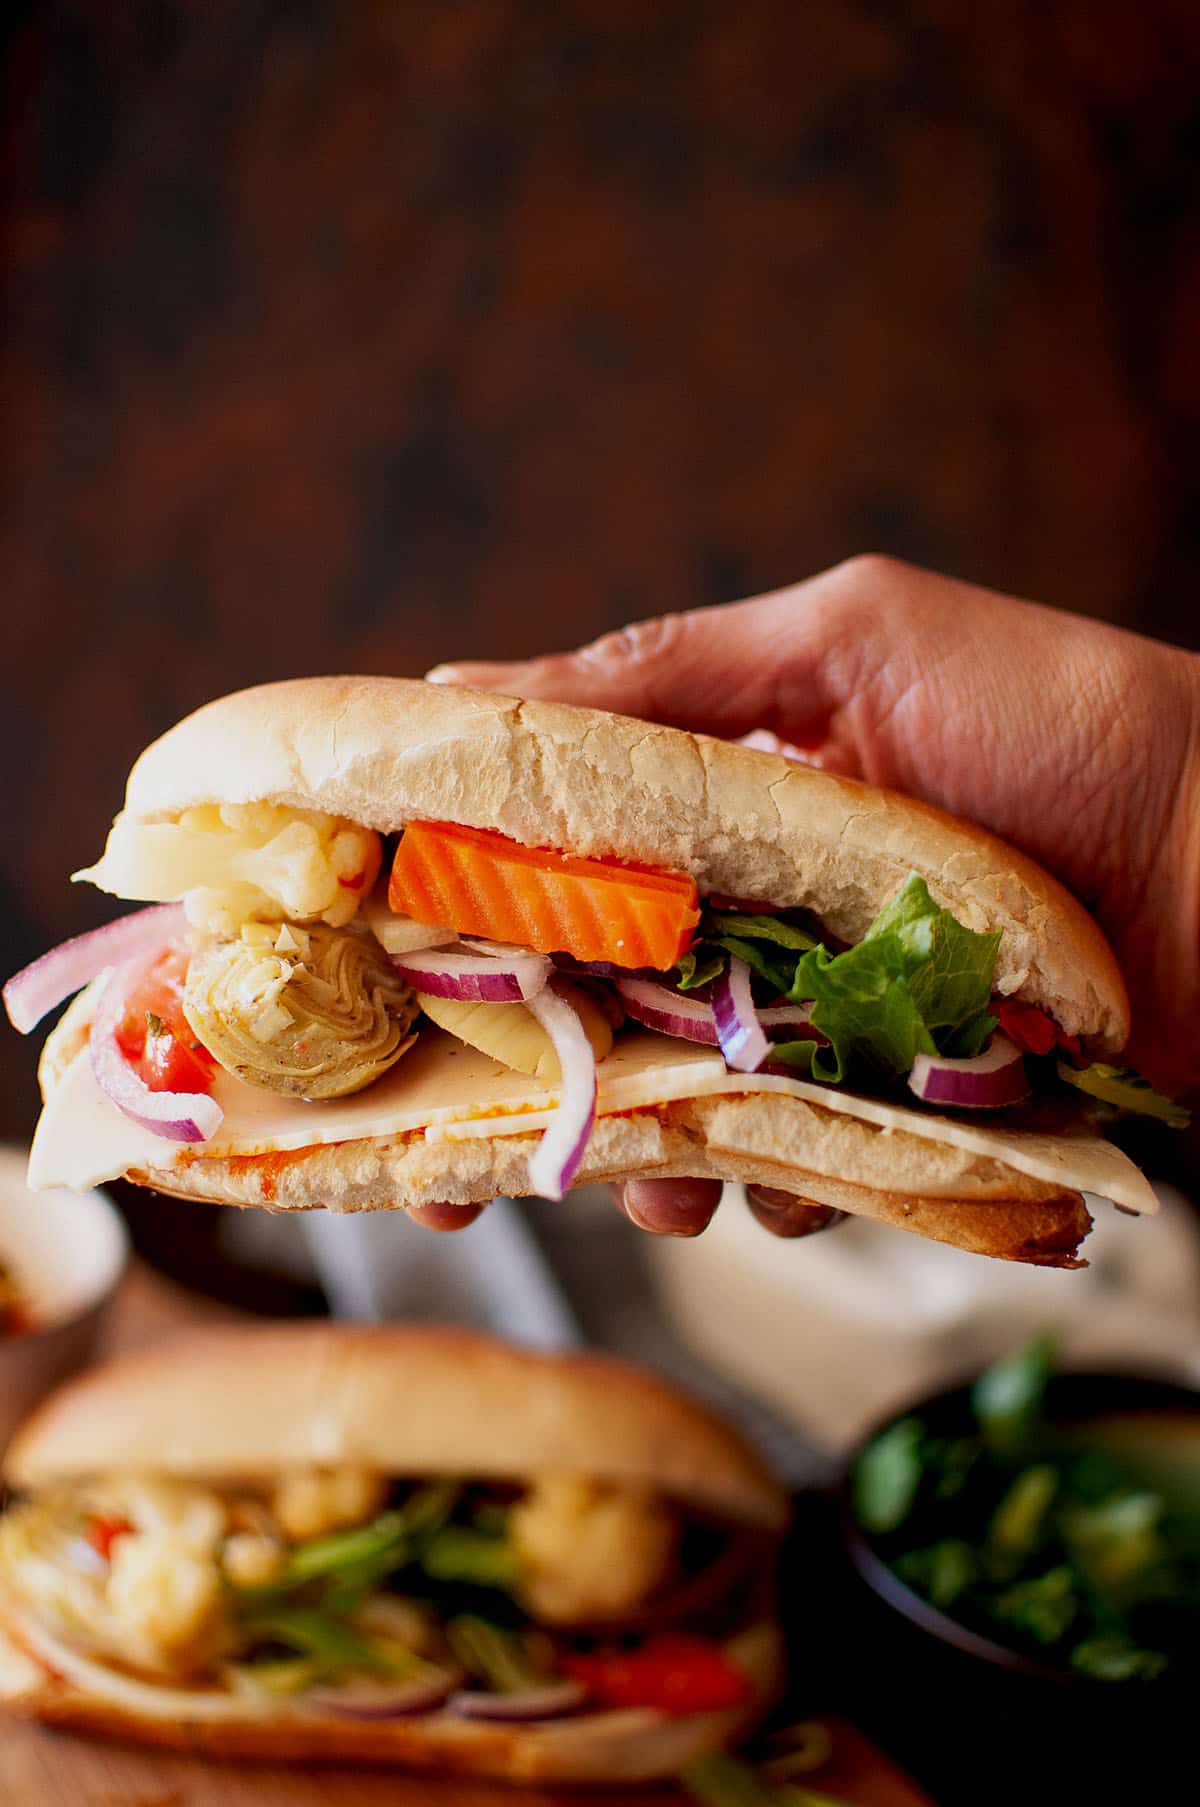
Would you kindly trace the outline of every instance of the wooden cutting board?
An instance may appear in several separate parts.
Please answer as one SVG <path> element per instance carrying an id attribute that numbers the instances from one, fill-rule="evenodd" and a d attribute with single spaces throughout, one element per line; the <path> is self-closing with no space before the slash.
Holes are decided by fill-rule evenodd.
<path id="1" fill-rule="evenodd" d="M 221 1763 L 94 1740 L 14 1721 L 0 1722 L 0 1807 L 682 1807 L 683 1795 L 671 1789 L 572 1792 L 558 1789 L 500 1789 L 470 1782 L 432 1780 L 395 1771 Z M 810 1778 L 812 1788 L 855 1807 L 932 1807 L 927 1797 L 853 1727 L 840 1720 L 823 1717 L 833 1734 L 832 1759 Z M 188 1323 L 230 1315 L 217 1307 L 201 1305 L 149 1272 L 135 1267 L 123 1289 L 106 1339 L 110 1349 L 139 1346 Z M 811 1717 L 811 1705 L 797 1701 L 797 1717 Z"/>
<path id="2" fill-rule="evenodd" d="M 684 1796 L 673 1790 L 571 1791 L 510 1789 L 456 1781 L 441 1782 L 396 1772 L 228 1764 L 150 1752 L 11 1723 L 0 1729 L 0 1801 L 7 1807 L 682 1807 Z M 850 1725 L 826 1718 L 833 1735 L 833 1758 L 809 1779 L 813 1788 L 856 1807 L 932 1807 L 927 1798 Z"/>

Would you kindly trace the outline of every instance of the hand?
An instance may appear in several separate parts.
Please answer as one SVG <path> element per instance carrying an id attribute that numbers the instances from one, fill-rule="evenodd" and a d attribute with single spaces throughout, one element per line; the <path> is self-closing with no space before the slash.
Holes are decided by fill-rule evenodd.
<path id="1" fill-rule="evenodd" d="M 1186 1094 L 1200 1078 L 1200 657 L 1100 623 L 1005 597 L 879 557 L 861 557 L 794 587 L 745 602 L 659 618 L 616 632 L 577 652 L 510 664 L 439 666 L 432 679 L 617 710 L 730 738 L 765 728 L 812 763 L 920 797 L 982 824 L 1028 852 L 1089 904 L 1114 945 L 1129 985 L 1135 1025 L 1128 1059 L 1164 1090 Z M 715 1182 L 637 1181 L 625 1188 L 624 1210 L 648 1228 L 692 1235 L 707 1224 L 719 1194 Z"/>
<path id="2" fill-rule="evenodd" d="M 708 1179 L 645 1179 L 612 1188 L 618 1205 L 633 1224 L 654 1234 L 694 1237 L 706 1229 L 721 1199 L 721 1182 Z M 819 1233 L 844 1220 L 845 1212 L 800 1198 L 780 1190 L 761 1186 L 747 1186 L 746 1198 L 753 1217 L 770 1233 L 783 1239 L 797 1239 Z"/>

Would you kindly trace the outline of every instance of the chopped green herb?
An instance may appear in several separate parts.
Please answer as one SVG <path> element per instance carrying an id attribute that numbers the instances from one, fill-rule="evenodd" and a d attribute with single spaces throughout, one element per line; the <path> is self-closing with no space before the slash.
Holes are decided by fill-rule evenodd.
<path id="1" fill-rule="evenodd" d="M 1093 1578 L 1106 1589 L 1122 1589 L 1164 1560 L 1166 1552 L 1158 1530 L 1165 1504 L 1156 1493 L 1127 1493 L 1097 1505 L 1073 1507 L 1064 1517 L 1064 1531 L 1078 1559 Z"/>
<path id="2" fill-rule="evenodd" d="M 855 1508 L 860 1521 L 870 1531 L 881 1534 L 894 1531 L 904 1522 L 916 1498 L 922 1474 L 921 1447 L 922 1434 L 919 1420 L 907 1417 L 893 1425 L 870 1443 L 859 1458 L 854 1475 Z"/>
<path id="3" fill-rule="evenodd" d="M 1046 1463 L 1025 1469 L 1017 1476 L 996 1510 L 989 1527 L 988 1538 L 993 1550 L 1005 1557 L 1025 1557 L 1036 1547 L 1042 1535 L 1047 1515 L 1058 1488 L 1058 1476 L 1055 1468 Z"/>
<path id="4" fill-rule="evenodd" d="M 1083 1674 L 1105 1681 L 1148 1680 L 1158 1676 L 1168 1665 L 1169 1658 L 1162 1652 L 1140 1648 L 1119 1636 L 1103 1636 L 1082 1641 L 1071 1653 L 1071 1665 Z"/>
<path id="5" fill-rule="evenodd" d="M 978 1560 L 968 1543 L 959 1538 L 947 1538 L 925 1549 L 907 1552 L 895 1562 L 896 1572 L 904 1581 L 941 1610 L 947 1610 L 975 1581 L 979 1568 Z"/>
<path id="6" fill-rule="evenodd" d="M 1058 1566 L 1033 1579 L 1017 1583 L 995 1598 L 992 1609 L 998 1618 L 1029 1633 L 1039 1644 L 1050 1645 L 1061 1642 L 1079 1612 L 1079 1599 L 1072 1570 L 1066 1566 Z"/>
<path id="7" fill-rule="evenodd" d="M 1045 1336 L 987 1370 L 968 1394 L 976 1431 L 934 1436 L 924 1417 L 912 1413 L 885 1429 L 860 1455 L 853 1479 L 854 1507 L 882 1557 L 909 1587 L 971 1629 L 1045 1661 L 1106 1681 L 1150 1680 L 1170 1667 L 1192 1662 L 1200 1623 L 1200 1435 L 1176 1413 L 1123 1410 L 1062 1425 L 1044 1408 L 1054 1346 Z"/>
<path id="8" fill-rule="evenodd" d="M 976 1382 L 972 1394 L 972 1406 L 990 1447 L 997 1452 L 1011 1456 L 1025 1449 L 1031 1442 L 1040 1423 L 1043 1400 L 1052 1369 L 1056 1346 L 1052 1338 L 1043 1336 L 985 1370 Z"/>

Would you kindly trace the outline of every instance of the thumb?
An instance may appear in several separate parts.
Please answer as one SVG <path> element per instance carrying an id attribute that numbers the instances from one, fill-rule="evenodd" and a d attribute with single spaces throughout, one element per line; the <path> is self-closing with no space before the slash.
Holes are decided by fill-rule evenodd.
<path id="1" fill-rule="evenodd" d="M 831 713 L 845 696 L 849 682 L 840 653 L 847 638 L 838 612 L 828 608 L 817 580 L 746 602 L 663 616 L 626 627 L 574 652 L 509 663 L 467 662 L 439 666 L 428 674 L 431 682 L 453 683 L 612 710 L 730 738 L 764 727 L 791 744 L 813 747 L 824 739 Z"/>

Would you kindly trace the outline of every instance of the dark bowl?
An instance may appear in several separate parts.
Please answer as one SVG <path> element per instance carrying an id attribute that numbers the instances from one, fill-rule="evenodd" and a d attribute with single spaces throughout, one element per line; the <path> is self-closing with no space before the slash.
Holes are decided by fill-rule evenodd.
<path id="1" fill-rule="evenodd" d="M 895 1574 L 855 1515 L 851 1484 L 856 1459 L 872 1439 L 902 1417 L 921 1416 L 935 1435 L 959 1435 L 973 1426 L 969 1381 L 890 1414 L 853 1451 L 842 1472 L 833 1502 L 850 1571 L 840 1643 L 843 1663 L 850 1651 L 867 1723 L 945 1801 L 1116 1800 L 1118 1787 L 1134 1787 L 1174 1754 L 1182 1760 L 1189 1739 L 1197 1670 L 1179 1663 L 1154 1682 L 1105 1682 L 1049 1665 L 958 1622 L 913 1591 Z M 1076 1423 L 1120 1413 L 1168 1415 L 1200 1446 L 1200 1391 L 1163 1376 L 1079 1372 L 1054 1376 L 1047 1392 L 1046 1411 L 1052 1422 Z"/>
<path id="2" fill-rule="evenodd" d="M 904 1417 L 921 1417 L 936 1436 L 963 1435 L 975 1426 L 970 1404 L 971 1382 L 917 1402 L 881 1422 L 860 1443 L 845 1466 L 839 1489 L 843 1532 L 855 1568 L 871 1589 L 884 1601 L 924 1631 L 968 1655 L 1007 1671 L 1081 1691 L 1100 1690 L 1110 1701 L 1122 1684 L 1100 1681 L 1065 1668 L 1052 1666 L 968 1627 L 936 1607 L 904 1583 L 879 1552 L 875 1541 L 857 1520 L 853 1499 L 853 1474 L 859 1455 L 881 1432 Z M 1049 1383 L 1045 1409 L 1050 1422 L 1075 1424 L 1116 1414 L 1142 1414 L 1158 1418 L 1165 1414 L 1195 1422 L 1194 1436 L 1200 1449 L 1200 1391 L 1164 1377 L 1122 1375 L 1086 1371 L 1055 1375 Z M 1130 1684 L 1141 1690 L 1169 1683 L 1170 1670 L 1158 1682 Z"/>

